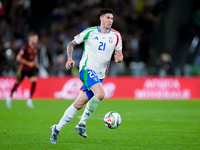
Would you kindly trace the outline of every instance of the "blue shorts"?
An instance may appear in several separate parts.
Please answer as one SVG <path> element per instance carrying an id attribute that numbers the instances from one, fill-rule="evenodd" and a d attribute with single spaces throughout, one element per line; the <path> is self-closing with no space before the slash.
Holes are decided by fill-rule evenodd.
<path id="1" fill-rule="evenodd" d="M 103 81 L 103 79 L 99 79 L 97 75 L 94 71 L 88 69 L 86 70 L 81 70 L 79 74 L 79 76 L 80 78 L 83 83 L 82 87 L 79 89 L 86 92 L 88 99 L 91 99 L 94 95 L 94 94 L 90 89 L 92 86 L 98 83 L 102 83 Z"/>

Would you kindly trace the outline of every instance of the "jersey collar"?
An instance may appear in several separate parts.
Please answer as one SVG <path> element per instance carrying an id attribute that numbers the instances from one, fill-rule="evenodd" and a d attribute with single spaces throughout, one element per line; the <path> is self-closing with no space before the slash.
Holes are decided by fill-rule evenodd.
<path id="1" fill-rule="evenodd" d="M 97 29 L 99 33 L 102 33 L 100 29 L 100 26 L 97 26 Z M 106 33 L 110 33 L 111 29 L 111 27 L 108 32 Z"/>

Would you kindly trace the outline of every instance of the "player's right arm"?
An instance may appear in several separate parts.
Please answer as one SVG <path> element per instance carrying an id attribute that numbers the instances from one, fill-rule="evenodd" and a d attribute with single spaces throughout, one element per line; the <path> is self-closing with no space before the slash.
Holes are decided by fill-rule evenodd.
<path id="1" fill-rule="evenodd" d="M 74 68 L 75 62 L 73 61 L 72 54 L 74 48 L 77 44 L 75 40 L 72 40 L 67 46 L 67 56 L 68 58 L 66 64 L 66 69 L 68 70 L 73 66 Z"/>
<path id="2" fill-rule="evenodd" d="M 30 67 L 34 67 L 35 63 L 32 61 L 28 61 L 23 58 L 20 54 L 18 54 L 16 60 L 21 63 Z"/>
<path id="3" fill-rule="evenodd" d="M 16 60 L 22 64 L 26 65 L 30 67 L 34 67 L 35 66 L 35 62 L 33 61 L 27 61 L 27 60 L 23 58 L 24 52 L 24 51 L 23 47 L 22 47 L 17 55 Z"/>
<path id="4" fill-rule="evenodd" d="M 74 37 L 74 41 L 73 39 L 67 46 L 67 53 L 68 59 L 66 65 L 66 69 L 68 70 L 73 66 L 74 68 L 75 63 L 72 58 L 72 54 L 73 50 L 74 47 L 82 42 L 83 42 L 87 39 L 86 36 L 88 33 L 88 32 L 92 32 L 90 31 L 95 29 L 92 28 L 87 28 L 89 29 L 86 29 Z"/>

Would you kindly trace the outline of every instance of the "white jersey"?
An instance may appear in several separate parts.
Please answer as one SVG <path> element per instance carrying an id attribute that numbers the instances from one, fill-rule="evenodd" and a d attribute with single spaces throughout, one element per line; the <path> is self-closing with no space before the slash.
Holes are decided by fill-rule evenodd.
<path id="1" fill-rule="evenodd" d="M 112 53 L 113 55 L 114 50 L 122 50 L 122 40 L 121 36 L 119 32 L 111 28 L 106 35 L 101 32 L 99 25 L 95 27 L 92 27 L 85 30 L 79 34 L 74 37 L 75 40 L 77 44 L 79 44 L 84 41 L 84 50 L 82 58 L 79 65 L 79 71 L 82 70 L 89 69 L 95 71 L 99 78 L 100 79 L 106 78 L 105 77 L 105 75 L 111 59 Z"/>

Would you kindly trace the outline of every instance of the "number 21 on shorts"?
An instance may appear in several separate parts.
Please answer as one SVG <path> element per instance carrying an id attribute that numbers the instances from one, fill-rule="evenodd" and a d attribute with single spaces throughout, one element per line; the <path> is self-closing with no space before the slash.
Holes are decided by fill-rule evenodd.
<path id="1" fill-rule="evenodd" d="M 88 73 L 90 77 L 91 78 L 95 78 L 93 77 L 97 76 L 95 72 L 90 70 L 89 72 L 88 70 Z"/>
<path id="2" fill-rule="evenodd" d="M 105 51 L 105 49 L 106 43 L 100 42 L 99 41 L 100 46 L 99 44 L 98 50 Z"/>

